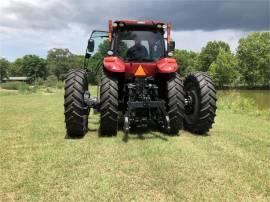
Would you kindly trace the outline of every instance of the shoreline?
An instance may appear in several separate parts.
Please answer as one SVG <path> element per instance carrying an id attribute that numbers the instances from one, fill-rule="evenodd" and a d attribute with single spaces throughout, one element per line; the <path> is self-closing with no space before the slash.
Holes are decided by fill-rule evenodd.
<path id="1" fill-rule="evenodd" d="M 268 86 L 225 86 L 221 87 L 215 86 L 217 90 L 270 90 L 270 85 Z"/>

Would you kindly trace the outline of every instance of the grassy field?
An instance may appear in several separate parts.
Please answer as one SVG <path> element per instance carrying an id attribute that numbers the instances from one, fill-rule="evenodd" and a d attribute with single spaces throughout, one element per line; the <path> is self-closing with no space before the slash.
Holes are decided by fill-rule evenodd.
<path id="1" fill-rule="evenodd" d="M 118 136 L 113 138 L 98 138 L 97 131 L 99 124 L 97 115 L 90 117 L 90 130 L 83 139 L 65 139 L 65 131 L 63 111 L 63 92 L 59 90 L 52 93 L 40 92 L 26 95 L 2 90 L 0 96 L 0 201 L 11 201 L 15 200 L 30 201 L 170 201 L 270 201 L 270 123 L 267 119 L 239 113 L 233 113 L 226 109 L 218 110 L 215 124 L 207 136 L 196 136 L 182 130 L 179 136 L 172 137 L 164 135 L 158 132 L 148 132 L 142 135 L 132 134 L 127 142 L 123 142 L 123 132 L 119 131 Z"/>

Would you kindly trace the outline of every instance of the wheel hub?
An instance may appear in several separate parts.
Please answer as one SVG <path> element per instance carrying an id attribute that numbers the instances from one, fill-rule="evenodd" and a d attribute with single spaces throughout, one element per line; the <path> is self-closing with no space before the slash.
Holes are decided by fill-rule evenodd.
<path id="1" fill-rule="evenodd" d="M 84 103 L 88 105 L 89 101 L 90 95 L 89 91 L 85 91 L 83 96 L 84 100 Z"/>
<path id="2" fill-rule="evenodd" d="M 185 106 L 186 114 L 192 114 L 194 112 L 196 101 L 195 92 L 191 91 L 189 91 L 186 93 L 185 102 Z"/>

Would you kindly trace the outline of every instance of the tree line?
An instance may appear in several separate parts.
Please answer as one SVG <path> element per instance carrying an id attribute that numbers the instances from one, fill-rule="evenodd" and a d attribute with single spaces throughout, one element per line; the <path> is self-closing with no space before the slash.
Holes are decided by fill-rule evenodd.
<path id="1" fill-rule="evenodd" d="M 191 51 L 181 50 L 176 50 L 175 56 L 180 65 L 180 72 L 184 76 L 191 72 L 198 71 L 204 71 L 209 73 L 217 86 L 221 88 L 226 86 L 230 86 L 234 87 L 239 86 L 255 87 L 260 86 L 270 87 L 270 32 L 254 32 L 245 37 L 241 38 L 238 43 L 236 53 L 232 53 L 228 44 L 222 41 L 209 41 L 206 46 L 202 48 L 201 52 L 199 53 Z"/>
<path id="2" fill-rule="evenodd" d="M 209 41 L 206 46 L 202 48 L 200 52 L 189 51 L 185 50 L 176 50 L 174 56 L 180 65 L 179 72 L 183 77 L 192 72 L 197 71 L 203 71 L 208 72 L 213 79 L 216 85 L 221 88 L 228 86 L 246 86 L 250 87 L 263 86 L 270 86 L 270 32 L 254 32 L 245 37 L 244 37 L 239 40 L 239 44 L 235 53 L 232 52 L 229 45 L 222 41 Z M 32 77 L 32 79 L 47 79 L 47 77 L 53 75 L 59 80 L 63 80 L 66 72 L 73 68 L 80 68 L 83 64 L 84 56 L 71 53 L 68 49 L 59 49 L 55 48 L 48 51 L 47 57 L 45 59 L 35 55 L 26 55 L 21 58 L 17 58 L 13 63 L 3 58 L 0 59 L 0 80 L 2 81 L 4 77 L 15 76 L 25 76 Z M 95 72 L 96 67 L 99 62 L 107 52 L 107 44 L 104 43 L 100 45 L 99 51 L 90 60 L 88 65 L 90 72 Z M 96 78 L 91 80 L 92 83 L 96 82 Z"/>
<path id="3" fill-rule="evenodd" d="M 48 76 L 53 75 L 59 80 L 64 80 L 64 74 L 68 71 L 73 68 L 77 68 L 81 66 L 81 61 L 85 58 L 81 55 L 76 55 L 72 53 L 67 49 L 54 48 L 54 49 L 49 50 L 46 59 L 40 57 L 36 55 L 26 55 L 21 58 L 17 58 L 13 63 L 5 59 L 4 58 L 0 59 L 0 64 L 1 70 L 0 72 L 1 80 L 6 77 L 15 76 L 25 76 L 32 77 L 34 80 L 38 78 L 47 79 Z"/>

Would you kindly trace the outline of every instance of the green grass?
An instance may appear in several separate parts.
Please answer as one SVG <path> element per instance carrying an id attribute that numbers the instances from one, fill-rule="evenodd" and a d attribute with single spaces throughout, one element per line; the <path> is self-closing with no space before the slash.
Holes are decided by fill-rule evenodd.
<path id="1" fill-rule="evenodd" d="M 97 131 L 99 124 L 97 115 L 90 115 L 90 130 L 83 139 L 65 139 L 65 131 L 63 111 L 63 91 L 55 90 L 50 93 L 42 92 L 24 95 L 19 93 L 0 92 L 0 201 L 11 201 L 15 200 L 30 201 L 154 201 L 270 201 L 270 124 L 268 119 L 233 112 L 229 109 L 218 110 L 215 124 L 207 136 L 196 136 L 182 130 L 179 136 L 172 137 L 156 132 L 148 132 L 140 136 L 132 134 L 127 142 L 123 142 L 123 134 L 121 130 L 115 138 L 98 138 Z"/>

